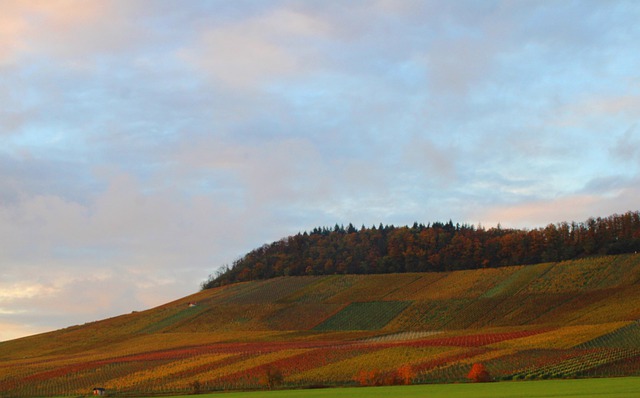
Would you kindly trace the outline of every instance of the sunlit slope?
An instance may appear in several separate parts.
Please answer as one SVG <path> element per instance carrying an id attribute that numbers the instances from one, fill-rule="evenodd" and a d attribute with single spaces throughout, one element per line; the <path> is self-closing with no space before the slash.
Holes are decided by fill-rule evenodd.
<path id="1" fill-rule="evenodd" d="M 189 332 L 291 330 L 343 330 L 424 331 L 504 326 L 541 325 L 570 325 L 634 320 L 640 318 L 639 298 L 640 263 L 638 256 L 626 255 L 550 264 L 440 273 L 369 275 L 348 275 L 289 277 L 243 283 L 202 292 L 145 315 L 147 325 L 140 321 L 137 333 L 160 332 Z M 198 306 L 188 307 L 187 302 L 195 302 Z"/>
<path id="2" fill-rule="evenodd" d="M 263 387 L 266 368 L 278 368 L 286 386 L 354 384 L 361 371 L 376 372 L 390 380 L 397 368 L 410 366 L 412 383 L 463 381 L 472 363 L 483 362 L 496 378 L 514 378 L 621 375 L 640 375 L 640 255 L 620 255 L 557 263 L 441 273 L 286 277 L 242 283 L 206 290 L 159 307 L 36 336 L 0 343 L 0 397 L 84 394 L 96 384 L 118 392 L 145 392 L 190 391 L 196 382 L 205 390 Z"/>

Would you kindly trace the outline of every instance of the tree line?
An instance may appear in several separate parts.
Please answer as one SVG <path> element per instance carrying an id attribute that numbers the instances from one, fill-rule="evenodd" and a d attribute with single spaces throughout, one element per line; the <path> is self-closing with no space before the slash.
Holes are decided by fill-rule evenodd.
<path id="1" fill-rule="evenodd" d="M 544 262 L 553 262 L 607 254 L 633 253 L 640 250 L 640 212 L 636 211 L 604 218 L 590 218 L 584 222 L 563 222 L 536 229 L 506 229 L 499 226 L 487 229 L 471 225 L 435 222 L 426 225 L 417 223 L 410 226 L 383 225 L 357 228 L 350 224 L 346 227 L 337 224 L 333 228 L 321 227 L 315 228 L 310 232 L 299 233 L 253 250 L 229 265 L 224 266 L 202 283 L 203 290 L 231 283 L 282 276 L 345 274 L 369 274 L 415 272 L 434 272 L 533 264 Z"/>

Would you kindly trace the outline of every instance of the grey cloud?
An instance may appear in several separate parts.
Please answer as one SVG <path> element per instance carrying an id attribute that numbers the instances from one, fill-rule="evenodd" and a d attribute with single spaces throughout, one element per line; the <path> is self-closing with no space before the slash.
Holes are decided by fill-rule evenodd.
<path id="1" fill-rule="evenodd" d="M 312 227 L 352 222 L 366 225 L 438 220 L 526 225 L 621 212 L 636 201 L 637 169 L 628 166 L 638 158 L 636 129 L 624 132 L 637 121 L 637 11 L 634 2 L 587 3 L 394 1 L 350 2 L 233 1 L 196 2 L 98 1 L 62 12 L 65 2 L 46 2 L 36 13 L 43 23 L 31 26 L 11 25 L 7 14 L 22 22 L 33 4 L 4 2 L 0 7 L 0 100 L 7 105 L 0 112 L 0 261 L 5 265 L 0 283 L 21 282 L 35 286 L 47 282 L 33 277 L 47 270 L 57 297 L 46 304 L 43 298 L 17 299 L 11 305 L 40 314 L 54 309 L 57 301 L 71 324 L 121 312 L 157 304 L 193 292 L 207 274 L 257 246 Z M 102 283 L 121 284 L 113 293 L 87 300 L 97 311 L 74 307 L 74 297 L 85 297 L 97 275 Z"/>
<path id="2" fill-rule="evenodd" d="M 634 185 L 637 178 L 630 178 L 618 175 L 619 176 L 606 176 L 594 178 L 586 183 L 580 193 L 584 194 L 603 195 L 610 196 L 616 192 L 620 192 Z"/>
<path id="3" fill-rule="evenodd" d="M 15 204 L 26 197 L 44 195 L 56 195 L 80 202 L 86 202 L 91 197 L 93 192 L 99 187 L 99 183 L 94 180 L 91 172 L 84 163 L 71 160 L 54 160 L 32 156 L 27 153 L 20 157 L 0 155 L 0 178 L 3 182 L 0 186 L 0 200 L 4 205 Z"/>
<path id="4" fill-rule="evenodd" d="M 440 148 L 428 139 L 414 137 L 408 144 L 405 150 L 407 158 L 410 161 L 407 166 L 409 170 L 418 173 L 423 173 L 426 177 L 424 182 L 436 182 L 442 186 L 446 186 L 450 184 L 455 184 L 456 177 L 456 165 L 455 160 L 461 152 L 453 145 L 448 148 Z"/>
<path id="5" fill-rule="evenodd" d="M 268 81 L 291 77 L 301 73 L 305 74 L 316 68 L 317 52 L 311 44 L 316 37 L 325 35 L 327 28 L 323 23 L 312 15 L 303 14 L 290 9 L 276 7 L 261 14 L 219 26 L 202 28 L 199 40 L 195 45 L 180 51 L 183 58 L 218 83 L 237 89 L 246 89 L 259 87 Z"/>
<path id="6" fill-rule="evenodd" d="M 629 162 L 640 165 L 640 130 L 639 132 L 637 123 L 635 123 L 627 129 L 624 134 L 618 137 L 614 146 L 610 149 L 610 153 L 615 159 L 626 163 Z"/>

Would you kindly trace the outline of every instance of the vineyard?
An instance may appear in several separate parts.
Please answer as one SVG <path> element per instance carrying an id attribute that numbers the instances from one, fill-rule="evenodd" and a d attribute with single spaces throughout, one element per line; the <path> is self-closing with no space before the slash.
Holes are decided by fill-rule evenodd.
<path id="1" fill-rule="evenodd" d="M 94 386 L 104 387 L 111 396 L 123 396 L 278 388 L 465 382 L 472 366 L 481 362 L 494 380 L 519 380 L 640 375 L 640 255 L 629 254 L 526 266 L 446 272 L 373 275 L 342 275 L 285 277 L 234 284 L 203 291 L 159 307 L 57 331 L 0 343 L 0 397 L 90 396 Z"/>

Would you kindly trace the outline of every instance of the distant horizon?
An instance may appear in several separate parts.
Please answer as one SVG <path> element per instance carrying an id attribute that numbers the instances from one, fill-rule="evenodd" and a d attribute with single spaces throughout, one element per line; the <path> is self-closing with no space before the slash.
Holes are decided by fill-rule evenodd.
<path id="1" fill-rule="evenodd" d="M 637 209 L 640 192 L 640 51 L 640 3 L 624 1 L 545 2 L 412 0 L 345 2 L 242 1 L 58 0 L 31 2 L 8 0 L 0 3 L 0 262 L 0 341 L 155 306 L 194 291 L 206 276 L 258 246 L 315 226 L 340 223 L 409 225 L 417 220 L 448 220 L 475 225 L 537 228 L 563 220 L 580 220 Z"/>

